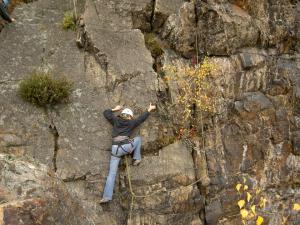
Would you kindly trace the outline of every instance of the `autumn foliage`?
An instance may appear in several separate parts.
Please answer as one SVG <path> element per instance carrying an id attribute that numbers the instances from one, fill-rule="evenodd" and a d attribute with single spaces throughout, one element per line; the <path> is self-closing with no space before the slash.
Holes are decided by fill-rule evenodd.
<path id="1" fill-rule="evenodd" d="M 194 128 L 201 123 L 201 119 L 202 113 L 206 113 L 212 114 L 215 110 L 215 106 L 216 94 L 211 82 L 209 78 L 211 73 L 216 69 L 216 65 L 212 63 L 206 57 L 202 63 L 192 65 L 179 61 L 175 61 L 170 64 L 164 66 L 165 81 L 171 85 L 176 85 L 178 92 L 172 100 L 173 101 L 172 110 L 177 112 L 174 119 L 179 123 L 181 134 L 181 136 L 184 129 L 189 129 L 186 133 L 191 134 L 190 130 L 191 128 L 194 132 Z"/>

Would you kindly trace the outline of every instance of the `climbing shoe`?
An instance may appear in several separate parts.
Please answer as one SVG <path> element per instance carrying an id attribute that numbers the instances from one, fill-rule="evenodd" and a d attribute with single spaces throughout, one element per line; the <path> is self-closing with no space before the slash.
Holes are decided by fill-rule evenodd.
<path id="1" fill-rule="evenodd" d="M 134 160 L 133 162 L 133 166 L 138 166 L 141 162 L 141 160 Z"/>
<path id="2" fill-rule="evenodd" d="M 103 198 L 100 200 L 100 204 L 108 203 L 110 200 L 110 199 Z"/>

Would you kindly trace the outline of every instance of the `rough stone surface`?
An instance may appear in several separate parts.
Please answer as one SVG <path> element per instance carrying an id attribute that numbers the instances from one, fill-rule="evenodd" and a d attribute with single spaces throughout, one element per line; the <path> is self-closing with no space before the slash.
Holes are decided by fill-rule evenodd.
<path id="1" fill-rule="evenodd" d="M 190 46 L 195 46 L 195 36 L 198 35 L 198 44 L 200 52 L 218 56 L 223 55 L 230 55 L 237 52 L 239 48 L 248 47 L 277 47 L 281 53 L 292 53 L 298 48 L 297 40 L 299 40 L 297 16 L 299 15 L 299 5 L 293 1 L 291 2 L 282 0 L 269 2 L 270 1 L 222 1 L 214 0 L 212 1 L 196 1 L 196 10 L 190 10 L 188 14 L 182 13 L 170 16 L 165 24 L 163 31 L 163 36 L 172 44 L 174 49 L 185 56 L 191 57 Z M 194 23 L 186 23 L 182 27 L 178 21 L 182 20 L 188 16 L 190 18 L 196 18 L 197 25 Z"/>
<path id="2" fill-rule="evenodd" d="M 155 0 L 154 8 L 153 13 L 152 29 L 158 31 L 163 25 L 168 17 L 173 14 L 177 14 L 178 13 L 180 8 L 184 2 L 184 0 Z"/>
<path id="3" fill-rule="evenodd" d="M 73 8 L 71 2 L 56 0 L 41 0 L 17 6 L 12 13 L 18 22 L 6 26 L 0 33 L 0 65 L 1 69 L 0 88 L 0 224 L 13 225 L 45 224 L 148 225 L 228 225 L 241 223 L 237 201 L 243 196 L 234 189 L 237 183 L 247 184 L 254 199 L 257 188 L 267 200 L 265 208 L 258 211 L 268 225 L 292 224 L 300 224 L 299 213 L 292 209 L 294 203 L 300 203 L 300 170 L 299 141 L 300 115 L 299 2 L 283 0 L 272 1 L 226 0 L 190 1 L 113 0 L 78 1 L 77 12 L 81 15 L 77 33 L 63 30 L 61 24 L 64 12 Z M 204 115 L 202 123 L 196 125 L 196 138 L 178 141 L 175 135 L 179 128 L 174 120 L 176 111 L 172 110 L 180 91 L 177 85 L 165 79 L 153 70 L 171 63 L 175 58 L 184 63 L 195 63 L 197 51 L 201 60 L 204 55 L 217 68 L 209 77 L 212 86 L 218 95 L 216 111 L 213 115 Z M 108 168 L 111 140 L 111 126 L 102 116 L 102 110 L 120 103 L 132 108 L 136 115 L 144 111 L 150 102 L 158 103 L 159 109 L 136 131 L 143 139 L 143 162 L 137 167 L 131 167 L 128 175 L 124 159 L 119 168 L 113 201 L 107 205 L 99 205 Z M 52 72 L 55 76 L 64 75 L 75 84 L 69 104 L 57 106 L 46 111 L 23 102 L 17 94 L 18 82 L 35 69 Z M 149 50 L 145 47 L 143 32 L 155 32 L 160 39 L 164 54 L 159 58 L 153 59 Z M 130 184 L 137 197 L 132 200 Z"/>
<path id="4" fill-rule="evenodd" d="M 56 224 L 60 225 L 67 224 L 93 224 L 81 206 L 79 202 L 72 198 L 65 188 L 63 183 L 53 176 L 49 175 L 47 167 L 36 162 L 28 158 L 16 158 L 10 155 L 0 154 L 0 171 L 1 175 L 0 188 L 0 197 L 1 201 L 0 210 L 0 223 L 4 225 L 35 224 Z"/>

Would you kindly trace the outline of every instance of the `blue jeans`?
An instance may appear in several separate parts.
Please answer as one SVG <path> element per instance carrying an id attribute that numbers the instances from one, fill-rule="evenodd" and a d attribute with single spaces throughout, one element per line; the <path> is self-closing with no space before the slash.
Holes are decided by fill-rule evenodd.
<path id="1" fill-rule="evenodd" d="M 9 4 L 10 0 L 3 0 L 5 6 L 7 6 Z"/>
<path id="2" fill-rule="evenodd" d="M 118 145 L 112 145 L 112 156 L 111 154 L 109 173 L 106 182 L 103 195 L 103 198 L 111 200 L 112 198 L 114 187 L 116 175 L 118 170 L 118 166 L 121 158 L 120 157 L 127 154 L 131 154 L 133 151 L 133 159 L 140 160 L 141 158 L 141 138 L 139 137 L 134 137 L 132 144 L 134 145 L 128 144 L 122 145 L 122 148 L 117 146 Z"/>

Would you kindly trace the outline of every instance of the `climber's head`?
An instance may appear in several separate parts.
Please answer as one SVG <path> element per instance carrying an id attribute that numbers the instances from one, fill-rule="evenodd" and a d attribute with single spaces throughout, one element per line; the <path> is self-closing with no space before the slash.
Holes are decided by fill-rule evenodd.
<path id="1" fill-rule="evenodd" d="M 123 111 L 122 109 L 121 116 L 120 114 L 121 118 L 128 120 L 134 119 L 133 118 L 133 111 L 131 109 L 127 108 L 126 107 Z"/>

